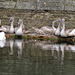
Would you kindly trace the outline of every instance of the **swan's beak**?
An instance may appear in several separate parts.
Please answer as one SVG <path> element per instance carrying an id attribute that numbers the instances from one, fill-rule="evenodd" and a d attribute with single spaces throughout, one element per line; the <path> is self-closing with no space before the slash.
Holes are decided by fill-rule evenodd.
<path id="1" fill-rule="evenodd" d="M 10 17 L 9 21 L 13 20 L 11 19 Z"/>
<path id="2" fill-rule="evenodd" d="M 65 21 L 65 19 L 62 19 L 63 24 Z"/>

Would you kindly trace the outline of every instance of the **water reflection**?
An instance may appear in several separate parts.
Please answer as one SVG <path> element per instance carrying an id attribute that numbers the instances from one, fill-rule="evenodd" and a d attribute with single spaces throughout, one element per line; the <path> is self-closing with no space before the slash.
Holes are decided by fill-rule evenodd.
<path id="1" fill-rule="evenodd" d="M 16 42 L 15 43 L 18 48 L 17 50 L 18 56 L 18 57 L 22 56 L 22 39 L 18 39 L 14 41 Z"/>
<path id="2" fill-rule="evenodd" d="M 60 43 L 56 43 L 51 41 L 47 41 L 33 40 L 16 39 L 9 39 L 4 43 L 3 41 L 4 45 L 0 47 L 3 47 L 1 48 L 0 49 L 0 74 L 2 75 L 6 75 L 4 74 L 9 75 L 39 75 L 37 74 L 42 75 L 74 75 L 75 73 L 75 46 L 74 44 Z"/>
<path id="3" fill-rule="evenodd" d="M 11 40 L 9 41 L 10 45 L 9 43 L 10 47 L 10 50 L 9 55 L 13 55 L 13 50 L 14 40 Z"/>
<path id="4" fill-rule="evenodd" d="M 5 46 L 6 42 L 6 40 L 0 40 L 0 48 L 3 48 Z"/>

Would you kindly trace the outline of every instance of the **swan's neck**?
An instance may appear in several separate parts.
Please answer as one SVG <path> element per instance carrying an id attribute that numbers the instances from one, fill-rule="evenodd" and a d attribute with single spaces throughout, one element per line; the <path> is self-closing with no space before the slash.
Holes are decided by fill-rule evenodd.
<path id="1" fill-rule="evenodd" d="M 53 30 L 56 30 L 55 26 L 54 28 L 55 23 L 56 22 L 52 23 L 52 26 Z"/>
<path id="2" fill-rule="evenodd" d="M 11 25 L 12 28 L 13 26 L 14 20 L 12 20 Z"/>
<path id="3" fill-rule="evenodd" d="M 21 23 L 20 26 L 21 30 L 23 26 L 23 23 Z"/>
<path id="4" fill-rule="evenodd" d="M 60 21 L 58 26 L 59 32 L 61 29 L 61 23 Z"/>
<path id="5" fill-rule="evenodd" d="M 63 28 L 61 28 L 65 30 L 65 23 L 63 23 Z"/>

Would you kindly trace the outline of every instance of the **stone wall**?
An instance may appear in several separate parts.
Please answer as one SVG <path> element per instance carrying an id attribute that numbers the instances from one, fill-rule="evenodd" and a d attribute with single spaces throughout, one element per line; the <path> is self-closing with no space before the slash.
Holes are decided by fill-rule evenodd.
<path id="1" fill-rule="evenodd" d="M 4 8 L 0 9 L 0 19 L 2 20 L 2 24 L 0 25 L 10 25 L 9 18 L 12 16 L 16 17 L 15 18 L 14 26 L 18 26 L 18 23 L 17 25 L 19 18 L 22 18 L 24 22 L 25 27 L 28 29 L 32 29 L 32 26 L 40 28 L 40 27 L 45 26 L 52 26 L 52 21 L 56 20 L 58 18 L 65 18 L 66 22 L 65 20 L 66 26 L 66 28 L 75 28 L 75 12 L 73 11 L 60 11 L 46 10 L 32 10 L 18 9 L 12 9 L 14 10 L 10 9 L 2 9 Z M 57 23 L 55 26 L 57 27 Z"/>
<path id="2" fill-rule="evenodd" d="M 66 22 L 66 28 L 75 28 L 75 0 L 0 0 L 0 19 L 2 20 L 1 24 L 2 22 L 2 25 L 10 25 L 9 19 L 12 15 L 13 16 L 15 17 L 15 21 L 14 26 L 15 26 L 19 25 L 17 23 L 19 18 L 22 18 L 24 22 L 24 24 L 27 29 L 31 29 L 32 26 L 40 28 L 41 27 L 45 25 L 51 26 L 52 25 L 52 21 L 55 20 L 60 17 L 61 18 L 65 18 Z M 56 26 L 57 28 L 57 25 Z"/>
<path id="3" fill-rule="evenodd" d="M 68 10 L 75 11 L 75 0 L 0 0 L 0 8 L 9 8 L 20 9 L 24 9 L 37 10 Z"/>

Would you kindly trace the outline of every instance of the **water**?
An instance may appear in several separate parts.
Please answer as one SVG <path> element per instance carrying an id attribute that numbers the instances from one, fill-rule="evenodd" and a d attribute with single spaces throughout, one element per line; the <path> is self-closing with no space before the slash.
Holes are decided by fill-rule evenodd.
<path id="1" fill-rule="evenodd" d="M 74 44 L 60 43 L 61 44 L 50 41 L 47 41 L 33 40 L 16 39 L 6 39 L 8 40 L 0 41 L 0 75 L 75 75 L 75 46 Z"/>

